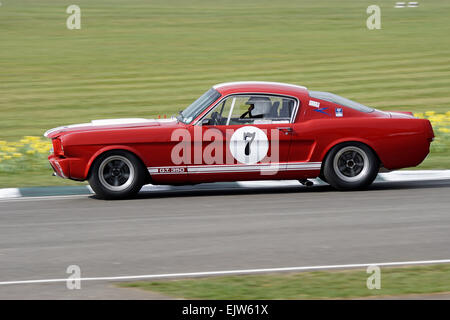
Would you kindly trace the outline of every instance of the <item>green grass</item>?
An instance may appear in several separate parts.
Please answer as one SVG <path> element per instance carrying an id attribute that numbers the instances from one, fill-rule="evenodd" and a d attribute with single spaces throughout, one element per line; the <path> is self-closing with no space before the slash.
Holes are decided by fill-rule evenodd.
<path id="1" fill-rule="evenodd" d="M 367 278 L 372 274 L 367 274 L 365 270 L 354 270 L 327 272 L 328 271 L 297 273 L 215 277 L 195 279 L 146 282 L 124 283 L 120 284 L 121 287 L 130 287 L 159 292 L 172 297 L 190 299 L 309 299 L 348 298 L 417 294 L 428 294 L 450 291 L 450 265 L 440 265 L 393 268 L 381 268 L 381 289 L 369 290 L 366 285 Z"/>
<path id="2" fill-rule="evenodd" d="M 3 188 L 29 187 L 52 186 L 78 186 L 87 184 L 87 182 L 79 182 L 52 176 L 53 169 L 47 168 L 39 171 L 28 171 L 20 174 L 8 173 L 0 173 L 0 187 Z"/>
<path id="3" fill-rule="evenodd" d="M 450 2 L 433 0 L 421 3 L 419 8 L 393 9 L 393 1 L 376 1 L 382 9 L 382 30 L 369 31 L 366 27 L 366 8 L 374 2 L 354 0 L 333 1 L 247 0 L 206 1 L 80 0 L 76 2 L 82 9 L 82 30 L 67 30 L 65 9 L 74 1 L 34 0 L 3 0 L 0 9 L 0 139 L 12 141 L 27 135 L 41 135 L 45 130 L 60 125 L 85 122 L 95 119 L 125 117 L 150 117 L 173 114 L 187 105 L 215 83 L 228 81 L 251 80 L 280 81 L 304 85 L 312 89 L 331 91 L 384 110 L 434 111 L 442 113 L 450 110 L 450 25 L 448 21 Z M 48 180 L 49 171 L 38 174 L 14 176 L 10 174 L 0 174 L 0 185 L 58 184 L 60 180 Z M 432 153 L 421 168 L 450 168 L 449 153 Z"/>

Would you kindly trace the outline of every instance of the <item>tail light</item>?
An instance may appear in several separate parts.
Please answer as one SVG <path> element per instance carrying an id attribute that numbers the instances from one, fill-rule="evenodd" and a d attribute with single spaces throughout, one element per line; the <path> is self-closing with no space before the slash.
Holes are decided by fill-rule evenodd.
<path id="1" fill-rule="evenodd" d="M 59 138 L 55 138 L 52 140 L 53 146 L 54 154 L 58 156 L 64 156 L 64 150 L 60 139 Z"/>
<path id="2" fill-rule="evenodd" d="M 435 136 L 434 133 L 433 128 L 430 121 L 428 120 L 424 120 L 426 121 L 423 121 L 425 128 L 425 133 L 427 137 L 429 142 L 430 142 L 434 141 Z"/>

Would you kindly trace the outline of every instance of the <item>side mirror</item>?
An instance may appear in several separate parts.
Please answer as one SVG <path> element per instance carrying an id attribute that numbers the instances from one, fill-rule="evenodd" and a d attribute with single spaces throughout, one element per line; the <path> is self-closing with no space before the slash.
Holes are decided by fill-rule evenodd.
<path id="1" fill-rule="evenodd" d="M 211 124 L 211 120 L 209 119 L 203 119 L 201 122 L 202 126 L 205 125 L 210 125 Z"/>

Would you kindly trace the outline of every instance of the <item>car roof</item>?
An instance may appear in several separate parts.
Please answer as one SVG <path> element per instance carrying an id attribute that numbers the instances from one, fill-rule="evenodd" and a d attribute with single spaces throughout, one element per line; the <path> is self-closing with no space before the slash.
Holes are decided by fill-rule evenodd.
<path id="1" fill-rule="evenodd" d="M 240 81 L 236 82 L 230 82 L 217 84 L 212 87 L 224 95 L 235 93 L 255 93 L 259 92 L 263 93 L 296 94 L 304 94 L 308 92 L 306 87 L 297 85 L 277 82 L 251 81 Z"/>

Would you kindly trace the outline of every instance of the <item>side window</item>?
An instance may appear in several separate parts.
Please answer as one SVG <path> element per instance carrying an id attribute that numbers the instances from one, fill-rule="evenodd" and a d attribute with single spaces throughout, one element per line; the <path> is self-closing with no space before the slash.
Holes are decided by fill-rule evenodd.
<path id="1" fill-rule="evenodd" d="M 236 97 L 228 97 L 228 98 L 219 103 L 218 105 L 214 107 L 214 109 L 210 111 L 202 121 L 202 124 L 209 125 L 225 125 L 227 124 L 227 120 L 229 116 L 231 108 L 235 103 Z"/>
<path id="2" fill-rule="evenodd" d="M 221 102 L 212 110 L 208 114 L 202 121 L 202 124 L 213 125 L 231 125 L 254 124 L 277 123 L 289 123 L 295 107 L 295 100 L 291 98 L 275 96 L 257 95 L 238 95 L 232 96 Z"/>

